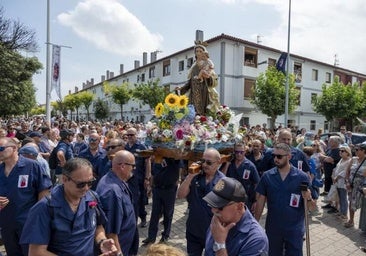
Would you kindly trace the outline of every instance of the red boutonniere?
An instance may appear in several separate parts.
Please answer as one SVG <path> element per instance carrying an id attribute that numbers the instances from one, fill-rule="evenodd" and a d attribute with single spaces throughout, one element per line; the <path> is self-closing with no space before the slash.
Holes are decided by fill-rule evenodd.
<path id="1" fill-rule="evenodd" d="M 99 204 L 95 201 L 90 201 L 88 204 L 89 208 L 93 209 L 94 208 Z"/>

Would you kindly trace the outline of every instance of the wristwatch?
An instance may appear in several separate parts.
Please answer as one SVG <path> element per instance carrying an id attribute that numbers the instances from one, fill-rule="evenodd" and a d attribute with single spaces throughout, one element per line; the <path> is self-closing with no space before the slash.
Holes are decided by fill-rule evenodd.
<path id="1" fill-rule="evenodd" d="M 213 251 L 216 252 L 222 249 L 226 249 L 226 247 L 225 243 L 220 243 L 214 242 L 213 247 Z"/>

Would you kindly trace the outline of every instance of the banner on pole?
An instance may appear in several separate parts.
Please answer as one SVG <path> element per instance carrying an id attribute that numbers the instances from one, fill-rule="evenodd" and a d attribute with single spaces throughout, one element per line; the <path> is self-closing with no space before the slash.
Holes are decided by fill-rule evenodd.
<path id="1" fill-rule="evenodd" d="M 276 66 L 277 70 L 283 72 L 285 75 L 286 71 L 286 70 L 287 53 L 286 52 L 282 52 L 280 57 L 277 62 Z"/>
<path id="2" fill-rule="evenodd" d="M 61 93 L 60 74 L 60 55 L 61 47 L 57 45 L 53 45 L 52 56 L 52 64 L 51 87 L 51 91 L 55 89 L 58 97 L 61 99 Z"/>

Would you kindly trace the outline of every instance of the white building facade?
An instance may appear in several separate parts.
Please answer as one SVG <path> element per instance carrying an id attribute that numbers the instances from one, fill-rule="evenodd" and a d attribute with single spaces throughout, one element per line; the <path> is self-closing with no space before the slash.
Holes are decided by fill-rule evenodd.
<path id="1" fill-rule="evenodd" d="M 281 54 L 279 50 L 223 34 L 206 41 L 208 44 L 207 49 L 215 66 L 215 71 L 219 78 L 219 86 L 215 89 L 219 92 L 221 104 L 228 106 L 238 114 L 243 112 L 242 124 L 251 126 L 265 123 L 269 128 L 270 121 L 269 117 L 261 113 L 255 106 L 250 103 L 251 89 L 260 73 L 264 73 L 270 64 L 274 66 Z M 112 102 L 111 97 L 105 94 L 103 88 L 104 79 L 111 84 L 118 85 L 128 81 L 130 87 L 134 89 L 134 84 L 145 83 L 151 80 L 159 79 L 161 86 L 165 86 L 172 92 L 175 87 L 184 85 L 187 80 L 187 73 L 194 60 L 193 46 L 160 59 L 156 58 L 157 52 L 150 53 L 150 62 L 147 61 L 147 53 L 143 53 L 143 58 L 141 67 L 139 61 L 135 61 L 134 69 L 124 73 L 122 64 L 120 68 L 120 74 L 116 76 L 111 72 L 107 71 L 106 76 L 101 76 L 101 82 L 94 84 L 93 79 L 82 86 L 84 90 L 90 91 L 95 94 L 95 98 L 104 99 L 110 107 L 110 120 L 121 119 L 120 107 Z M 366 81 L 366 75 L 361 74 L 300 56 L 290 54 L 290 73 L 294 73 L 296 77 L 296 86 L 300 93 L 300 105 L 288 117 L 288 125 L 296 126 L 315 131 L 321 128 L 328 131 L 328 126 L 324 117 L 314 112 L 312 105 L 312 99 L 320 94 L 324 83 L 331 84 L 336 74 L 344 84 Z M 123 108 L 123 121 L 145 122 L 152 117 L 152 111 L 147 105 L 131 100 Z M 279 116 L 275 124 L 284 126 L 284 116 Z M 203 31 L 196 31 L 196 40 L 203 40 Z M 86 110 L 82 108 L 79 111 L 79 118 L 86 118 Z M 94 109 L 90 107 L 90 118 L 94 119 Z"/>

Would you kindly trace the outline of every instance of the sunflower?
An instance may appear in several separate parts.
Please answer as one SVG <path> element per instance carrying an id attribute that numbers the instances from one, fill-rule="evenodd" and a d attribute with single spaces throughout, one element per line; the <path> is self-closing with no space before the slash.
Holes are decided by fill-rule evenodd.
<path id="1" fill-rule="evenodd" d="M 178 102 L 178 106 L 182 108 L 185 107 L 187 107 L 188 103 L 188 101 L 189 101 L 187 96 L 186 95 L 183 95 L 179 96 Z"/>
<path id="2" fill-rule="evenodd" d="M 165 103 L 170 107 L 174 107 L 177 106 L 179 98 L 179 96 L 175 94 L 171 94 L 173 93 L 169 94 L 165 99 Z"/>
<path id="3" fill-rule="evenodd" d="M 155 113 L 156 117 L 159 117 L 157 118 L 161 117 L 164 110 L 164 105 L 162 103 L 158 103 L 155 108 Z"/>

